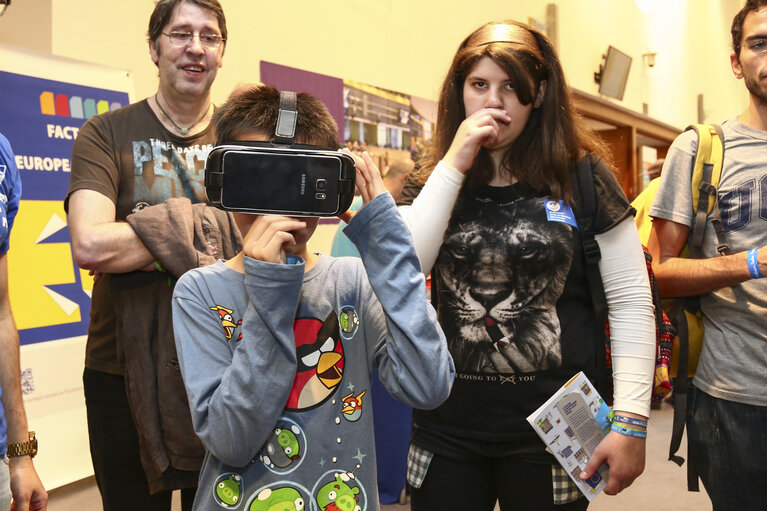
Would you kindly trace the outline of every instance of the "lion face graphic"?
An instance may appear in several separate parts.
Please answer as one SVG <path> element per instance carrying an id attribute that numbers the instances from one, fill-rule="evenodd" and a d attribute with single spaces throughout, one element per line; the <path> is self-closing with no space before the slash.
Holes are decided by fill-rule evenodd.
<path id="1" fill-rule="evenodd" d="M 440 318 L 457 365 L 464 371 L 509 373 L 538 371 L 559 367 L 561 362 L 560 326 L 555 305 L 563 290 L 573 255 L 573 233 L 567 224 L 546 221 L 540 199 L 518 201 L 513 208 L 484 208 L 472 218 L 451 222 L 438 258 L 438 265 L 441 282 L 439 298 Z"/>

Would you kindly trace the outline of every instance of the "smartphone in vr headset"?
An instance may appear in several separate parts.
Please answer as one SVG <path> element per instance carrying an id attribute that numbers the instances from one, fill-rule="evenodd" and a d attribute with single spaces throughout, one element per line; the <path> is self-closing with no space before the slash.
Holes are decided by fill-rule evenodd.
<path id="1" fill-rule="evenodd" d="M 356 169 L 353 158 L 347 154 L 303 145 L 284 145 L 267 142 L 236 142 L 215 146 L 208 155 L 205 172 L 205 188 L 208 199 L 213 205 L 228 211 L 262 214 L 276 214 L 288 216 L 312 216 L 325 217 L 336 216 L 348 210 L 353 200 Z"/>

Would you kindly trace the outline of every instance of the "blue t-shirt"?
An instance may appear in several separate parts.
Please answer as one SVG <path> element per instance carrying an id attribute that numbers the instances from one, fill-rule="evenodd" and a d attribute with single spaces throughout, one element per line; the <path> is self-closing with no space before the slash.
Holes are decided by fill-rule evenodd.
<path id="1" fill-rule="evenodd" d="M 9 142 L 4 136 L 0 133 L 0 254 L 6 254 L 9 249 L 9 238 L 12 225 L 18 210 L 21 191 L 21 180 Z M 7 427 L 1 401 L 0 403 L 0 454 L 5 454 L 7 450 Z M 0 397 L 3 391 L 0 387 Z"/>

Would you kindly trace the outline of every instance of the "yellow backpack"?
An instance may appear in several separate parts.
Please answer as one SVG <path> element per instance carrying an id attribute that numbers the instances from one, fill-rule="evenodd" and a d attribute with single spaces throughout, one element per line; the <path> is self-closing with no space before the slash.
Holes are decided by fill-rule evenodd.
<path id="1" fill-rule="evenodd" d="M 724 138 L 720 126 L 711 124 L 695 124 L 686 128 L 695 130 L 698 135 L 698 145 L 691 183 L 692 201 L 695 208 L 695 220 L 691 231 L 690 242 L 682 251 L 680 257 L 701 257 L 703 234 L 707 217 L 713 212 L 712 222 L 717 233 L 719 244 L 717 248 L 720 254 L 727 253 L 729 249 L 725 242 L 716 197 L 717 189 L 721 175 L 724 150 L 723 142 Z M 680 299 L 663 299 L 663 306 L 678 330 L 682 311 L 685 313 L 689 350 L 687 373 L 689 377 L 694 376 L 702 347 L 703 331 L 702 319 L 699 307 L 694 303 L 687 303 L 678 311 Z M 636 221 L 642 243 L 647 246 L 652 220 L 648 213 L 658 189 L 660 178 L 656 178 L 633 200 L 632 205 L 637 210 Z M 675 378 L 678 374 L 681 355 L 680 350 L 680 336 L 676 335 L 673 346 L 670 367 L 670 377 Z"/>

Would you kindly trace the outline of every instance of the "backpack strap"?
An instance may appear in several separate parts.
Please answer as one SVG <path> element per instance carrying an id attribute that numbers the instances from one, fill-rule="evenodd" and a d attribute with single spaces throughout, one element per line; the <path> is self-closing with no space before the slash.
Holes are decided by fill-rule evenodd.
<path id="1" fill-rule="evenodd" d="M 724 143 L 725 139 L 721 126 L 713 123 L 717 136 L 713 138 L 712 157 L 712 162 L 713 166 L 711 183 L 718 190 L 722 170 L 724 155 Z M 726 242 L 724 230 L 721 221 L 718 199 L 715 191 L 712 212 L 713 210 L 712 221 L 718 241 L 717 252 L 721 255 L 731 254 L 729 246 Z"/>
<path id="2" fill-rule="evenodd" d="M 721 127 L 715 124 L 695 124 L 686 128 L 695 130 L 698 137 L 698 145 L 691 182 L 692 202 L 695 208 L 695 216 L 692 227 L 689 246 L 691 258 L 702 258 L 703 237 L 708 216 L 713 212 L 712 221 L 718 241 L 717 251 L 721 255 L 729 253 L 720 216 L 717 193 L 721 175 L 724 153 L 724 136 Z M 686 461 L 677 454 L 681 443 L 686 423 L 687 407 L 687 397 L 691 381 L 688 373 L 690 344 L 687 315 L 695 315 L 700 308 L 698 296 L 676 299 L 671 313 L 678 331 L 679 343 L 677 374 L 673 388 L 674 413 L 669 451 L 669 460 L 680 466 Z M 699 480 L 696 468 L 688 458 L 687 473 L 687 481 L 688 491 L 699 491 Z"/>
<path id="3" fill-rule="evenodd" d="M 677 373 L 673 386 L 673 406 L 674 410 L 672 428 L 672 432 L 669 449 L 669 460 L 681 467 L 684 463 L 684 458 L 676 454 L 680 448 L 686 421 L 687 396 L 690 382 L 688 377 L 689 357 L 689 332 L 686 317 L 686 308 L 683 299 L 677 299 L 669 312 L 674 319 L 674 323 L 678 333 L 679 343 Z"/>
<path id="4" fill-rule="evenodd" d="M 695 216 L 691 232 L 690 251 L 691 257 L 696 258 L 701 257 L 704 231 L 708 215 L 713 212 L 712 223 L 715 229 L 718 241 L 717 251 L 722 255 L 730 252 L 724 236 L 724 230 L 721 223 L 717 197 L 717 191 L 720 180 L 724 153 L 724 139 L 723 132 L 720 126 L 715 124 L 695 124 L 686 128 L 695 130 L 698 137 L 698 144 L 691 182 L 692 202 L 695 209 Z"/>
<path id="5" fill-rule="evenodd" d="M 686 423 L 687 409 L 687 398 L 692 379 L 688 374 L 690 345 L 687 314 L 695 315 L 695 306 L 698 301 L 697 296 L 684 299 L 679 298 L 671 312 L 676 319 L 675 324 L 678 332 L 679 344 L 677 377 L 675 379 L 673 387 L 673 412 L 672 432 L 669 449 L 669 459 L 681 467 L 685 460 L 680 456 L 676 454 L 680 447 Z M 688 454 L 687 473 L 687 491 L 700 491 L 698 472 Z"/>
<path id="6" fill-rule="evenodd" d="M 578 231 L 586 265 L 586 275 L 593 304 L 596 329 L 595 358 L 598 378 L 597 387 L 603 390 L 610 388 L 609 375 L 606 360 L 606 349 L 610 345 L 605 330 L 607 319 L 607 302 L 598 263 L 601 258 L 601 252 L 595 237 L 593 226 L 596 213 L 596 203 L 593 174 L 594 157 L 589 155 L 580 159 L 577 164 L 576 171 L 576 183 L 579 190 L 581 201 L 574 206 L 578 227 Z"/>
<path id="7" fill-rule="evenodd" d="M 662 301 L 652 268 L 653 257 L 645 245 L 642 246 L 649 278 L 650 280 L 650 287 L 653 304 L 656 308 L 655 321 L 656 325 L 656 338 L 661 335 L 661 333 L 665 331 L 667 327 L 664 321 L 663 313 L 658 313 Z"/>

